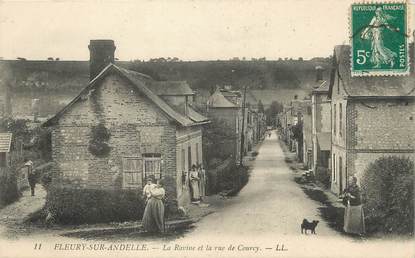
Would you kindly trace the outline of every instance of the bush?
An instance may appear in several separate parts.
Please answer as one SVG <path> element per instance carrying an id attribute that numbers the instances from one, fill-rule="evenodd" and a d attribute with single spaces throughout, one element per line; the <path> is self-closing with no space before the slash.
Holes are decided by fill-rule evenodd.
<path id="1" fill-rule="evenodd" d="M 325 188 L 329 188 L 330 186 L 330 179 L 331 171 L 328 169 L 324 167 L 317 167 L 315 173 L 315 177 L 317 181 L 321 182 L 324 186 Z"/>
<path id="2" fill-rule="evenodd" d="M 8 205 L 8 204 L 12 203 L 18 199 L 20 198 L 21 194 L 18 189 L 17 184 L 17 179 L 15 173 L 12 173 L 13 170 L 9 169 L 3 169 L 0 173 L 0 206 Z"/>
<path id="3" fill-rule="evenodd" d="M 246 184 L 248 181 L 249 177 L 248 168 L 246 167 L 240 166 L 236 166 L 232 165 L 228 170 L 223 170 L 220 176 L 219 187 L 220 191 L 226 190 L 230 190 L 235 193 L 239 192 Z"/>
<path id="4" fill-rule="evenodd" d="M 414 228 L 413 220 L 414 216 L 414 164 L 410 159 L 392 156 L 390 157 L 382 157 L 369 165 L 364 174 L 361 182 L 363 195 L 366 202 L 364 206 L 367 225 L 367 230 L 369 233 L 376 232 L 406 234 L 413 234 Z"/>
<path id="5" fill-rule="evenodd" d="M 47 195 L 46 207 L 47 211 L 53 213 L 56 223 L 65 224 L 76 224 L 89 223 L 110 222 L 114 221 L 116 222 L 132 220 L 141 220 L 144 210 L 144 201 L 140 190 L 110 190 L 88 189 L 75 189 L 59 188 L 55 186 L 50 186 Z"/>
<path id="6" fill-rule="evenodd" d="M 35 168 L 34 171 L 38 182 L 40 182 L 45 189 L 48 189 L 49 186 L 52 181 L 53 175 L 52 177 L 53 170 L 52 170 L 54 162 L 50 162 L 48 163 L 46 163 L 40 166 Z"/>

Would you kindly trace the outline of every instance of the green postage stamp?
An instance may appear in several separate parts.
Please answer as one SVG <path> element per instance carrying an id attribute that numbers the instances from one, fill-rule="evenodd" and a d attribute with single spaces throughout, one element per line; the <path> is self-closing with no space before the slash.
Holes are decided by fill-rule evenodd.
<path id="1" fill-rule="evenodd" d="M 351 18 L 350 33 L 352 50 L 351 53 L 351 68 L 352 76 L 366 76 L 401 75 L 405 75 L 409 74 L 408 33 L 408 20 L 407 5 L 404 3 L 390 3 L 362 3 L 352 4 L 351 9 Z"/>

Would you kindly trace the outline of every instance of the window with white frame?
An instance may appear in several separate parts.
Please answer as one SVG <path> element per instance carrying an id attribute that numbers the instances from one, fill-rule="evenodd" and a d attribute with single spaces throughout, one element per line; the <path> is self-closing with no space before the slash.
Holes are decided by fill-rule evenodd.
<path id="1" fill-rule="evenodd" d="M 142 161 L 141 157 L 124 157 L 122 158 L 123 180 L 123 188 L 140 188 L 143 186 L 142 181 L 143 183 L 142 166 Z"/>
<path id="2" fill-rule="evenodd" d="M 161 179 L 161 155 L 156 153 L 152 153 L 154 154 L 143 154 L 143 164 L 144 178 L 147 178 L 152 177 L 157 180 L 157 179 Z"/>

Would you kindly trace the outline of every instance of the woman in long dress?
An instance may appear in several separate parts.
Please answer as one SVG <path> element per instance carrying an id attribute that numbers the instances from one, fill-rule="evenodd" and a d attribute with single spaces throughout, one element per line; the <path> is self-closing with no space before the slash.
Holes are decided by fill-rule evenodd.
<path id="1" fill-rule="evenodd" d="M 397 56 L 397 54 L 388 48 L 384 46 L 383 35 L 385 27 L 386 28 L 393 31 L 399 31 L 399 29 L 395 29 L 390 26 L 388 21 L 394 18 L 389 15 L 385 14 L 380 7 L 375 10 L 375 15 L 372 19 L 368 27 L 367 26 L 361 34 L 361 39 L 367 39 L 371 40 L 371 51 L 372 51 L 370 59 L 371 63 L 373 63 L 375 68 L 379 68 L 383 64 L 389 64 L 392 68 L 394 65 L 395 59 Z"/>
<path id="2" fill-rule="evenodd" d="M 199 180 L 200 192 L 201 197 L 206 196 L 206 172 L 204 168 L 203 168 L 201 164 L 200 163 L 198 169 L 200 181 Z"/>
<path id="3" fill-rule="evenodd" d="M 165 196 L 165 192 L 162 181 L 157 180 L 157 184 L 150 190 L 150 197 L 146 205 L 144 212 L 142 221 L 144 230 L 147 232 L 157 233 L 156 232 L 164 232 L 164 205 L 163 200 Z"/>
<path id="4" fill-rule="evenodd" d="M 349 185 L 344 191 L 344 197 L 346 206 L 344 216 L 344 226 L 343 228 L 346 233 L 356 234 L 361 235 L 365 233 L 365 226 L 363 209 L 361 199 L 361 191 L 357 183 L 357 178 L 353 176 L 349 180 Z"/>
<path id="5" fill-rule="evenodd" d="M 192 190 L 192 200 L 195 201 L 199 201 L 200 199 L 200 194 L 199 183 L 200 179 L 195 165 L 193 165 L 189 175 L 190 177 L 190 182 Z"/>

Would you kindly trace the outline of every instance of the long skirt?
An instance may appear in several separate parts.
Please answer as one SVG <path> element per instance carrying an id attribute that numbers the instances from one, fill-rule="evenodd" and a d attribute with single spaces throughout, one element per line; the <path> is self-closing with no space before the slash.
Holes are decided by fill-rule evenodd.
<path id="1" fill-rule="evenodd" d="M 346 233 L 359 234 L 364 234 L 365 232 L 364 214 L 362 205 L 354 206 L 347 205 L 345 209 L 344 218 L 344 226 L 343 228 Z"/>
<path id="2" fill-rule="evenodd" d="M 192 197 L 194 200 L 198 200 L 200 199 L 199 182 L 198 180 L 191 180 L 192 193 Z"/>
<path id="3" fill-rule="evenodd" d="M 199 192 L 200 196 L 204 196 L 206 195 L 205 192 L 205 183 L 204 176 L 202 175 L 199 181 Z"/>
<path id="4" fill-rule="evenodd" d="M 164 205 L 162 200 L 154 198 L 150 198 L 148 201 L 144 211 L 143 217 L 142 221 L 144 230 L 148 232 L 163 232 L 164 228 Z"/>

